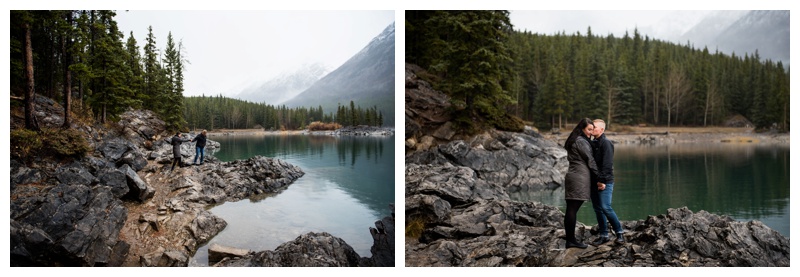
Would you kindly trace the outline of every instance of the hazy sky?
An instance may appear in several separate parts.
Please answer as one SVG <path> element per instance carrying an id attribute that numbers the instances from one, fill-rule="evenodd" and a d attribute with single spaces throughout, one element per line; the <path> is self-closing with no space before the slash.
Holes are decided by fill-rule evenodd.
<path id="1" fill-rule="evenodd" d="M 158 50 L 165 50 L 168 33 L 171 32 L 175 43 L 182 41 L 186 57 L 189 61 L 185 75 L 185 95 L 216 95 L 220 93 L 230 96 L 247 87 L 262 83 L 281 73 L 294 71 L 304 64 L 322 63 L 332 70 L 339 66 L 365 46 L 386 27 L 394 21 L 394 11 L 151 11 L 133 10 L 129 11 L 118 11 L 115 18 L 127 41 L 131 31 L 141 49 L 145 45 L 148 26 L 152 26 Z"/>

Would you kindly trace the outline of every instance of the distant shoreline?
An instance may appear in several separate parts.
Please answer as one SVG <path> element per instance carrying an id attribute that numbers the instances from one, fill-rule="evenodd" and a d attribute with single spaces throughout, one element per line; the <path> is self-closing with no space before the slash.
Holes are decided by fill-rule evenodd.
<path id="1" fill-rule="evenodd" d="M 711 143 L 747 145 L 747 144 L 758 145 L 784 145 L 788 146 L 790 142 L 790 133 L 784 133 L 771 132 L 763 133 L 757 133 L 751 128 L 707 127 L 675 127 L 671 128 L 661 127 L 632 127 L 620 132 L 606 131 L 606 137 L 614 143 L 625 144 L 642 144 L 657 145 L 676 144 L 699 143 Z M 547 138 L 553 140 L 562 144 L 568 135 L 562 132 L 561 134 L 542 134 Z"/>
<path id="2" fill-rule="evenodd" d="M 207 135 L 210 137 L 220 136 L 243 135 L 293 135 L 302 134 L 306 132 L 305 130 L 300 130 L 278 131 L 273 131 L 254 129 L 223 129 L 219 130 L 207 131 Z"/>
<path id="3" fill-rule="evenodd" d="M 257 129 L 220 129 L 206 132 L 209 137 L 234 136 L 255 136 L 278 135 L 337 135 L 335 132 L 345 129 L 358 131 L 362 128 L 355 127 L 355 129 L 348 127 L 337 130 L 311 131 L 307 130 L 294 130 L 272 131 Z M 370 133 L 388 130 L 392 133 L 394 133 L 394 128 L 390 127 L 366 127 L 362 132 Z M 199 133 L 199 130 L 196 130 L 195 133 Z"/>

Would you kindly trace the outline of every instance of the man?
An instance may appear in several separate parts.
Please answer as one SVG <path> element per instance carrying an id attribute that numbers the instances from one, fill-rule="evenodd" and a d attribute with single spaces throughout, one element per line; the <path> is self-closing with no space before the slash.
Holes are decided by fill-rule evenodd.
<path id="1" fill-rule="evenodd" d="M 597 164 L 598 170 L 597 178 L 592 183 L 597 185 L 592 187 L 591 192 L 591 199 L 593 208 L 595 212 L 599 230 L 599 237 L 592 244 L 596 246 L 609 242 L 608 221 L 616 234 L 615 242 L 621 244 L 625 242 L 623 235 L 623 229 L 616 214 L 611 206 L 614 183 L 613 164 L 614 146 L 606 137 L 604 133 L 606 125 L 602 119 L 595 119 L 593 122 L 595 126 L 592 136 L 596 139 L 592 140 L 593 156 Z"/>
<path id="2" fill-rule="evenodd" d="M 196 152 L 195 158 L 194 159 L 193 164 L 198 165 L 197 160 L 199 155 L 200 161 L 199 165 L 202 165 L 204 160 L 204 148 L 206 144 L 206 138 L 207 140 L 206 134 L 206 130 L 202 130 L 201 134 L 197 135 L 193 140 L 192 138 L 192 142 L 196 142 L 195 148 Z"/>

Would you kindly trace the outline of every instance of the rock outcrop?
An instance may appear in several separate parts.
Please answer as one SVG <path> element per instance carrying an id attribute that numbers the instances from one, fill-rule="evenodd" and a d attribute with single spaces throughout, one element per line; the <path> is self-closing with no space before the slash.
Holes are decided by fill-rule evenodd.
<path id="1" fill-rule="evenodd" d="M 243 199 L 257 194 L 279 192 L 304 174 L 300 168 L 277 159 L 255 157 L 247 160 L 223 163 L 208 155 L 204 165 L 170 170 L 171 148 L 162 138 L 166 136 L 164 125 L 152 112 L 130 110 L 120 115 L 120 121 L 112 124 L 111 128 L 86 126 L 76 121 L 72 126 L 84 135 L 91 149 L 85 157 L 55 159 L 47 157 L 34 157 L 28 161 L 11 160 L 10 208 L 11 220 L 11 266 L 185 266 L 198 247 L 225 228 L 225 221 L 204 210 L 208 205 Z M 36 117 L 41 127 L 53 128 L 61 125 L 63 111 L 57 103 L 39 96 L 36 101 Z M 192 143 L 184 143 L 182 153 L 186 158 L 195 156 Z M 12 114 L 13 126 L 20 126 L 19 119 Z M 218 147 L 218 143 L 209 140 L 207 147 Z"/>

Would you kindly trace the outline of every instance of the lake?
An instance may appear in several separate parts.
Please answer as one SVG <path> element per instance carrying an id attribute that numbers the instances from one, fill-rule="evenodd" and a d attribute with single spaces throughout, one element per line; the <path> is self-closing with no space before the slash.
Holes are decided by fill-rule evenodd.
<path id="1" fill-rule="evenodd" d="M 612 206 L 620 219 L 626 221 L 645 219 L 650 215 L 664 214 L 668 208 L 679 208 L 685 206 L 694 212 L 702 210 L 721 215 L 727 215 L 738 221 L 758 220 L 788 238 L 790 234 L 790 187 L 789 146 L 771 146 L 752 144 L 723 144 L 710 145 L 690 144 L 677 144 L 661 146 L 641 146 L 615 145 L 615 155 L 614 159 L 615 181 Z M 520 201 L 538 201 L 565 210 L 565 204 L 563 186 L 554 190 L 520 192 L 511 194 L 513 199 Z M 597 225 L 591 202 L 587 200 L 578 212 L 578 221 L 590 226 Z"/>
<path id="2" fill-rule="evenodd" d="M 371 257 L 370 248 L 373 242 L 368 229 L 377 221 L 391 214 L 390 205 L 394 203 L 395 186 L 394 181 L 394 136 L 380 137 L 339 137 L 320 135 L 269 135 L 242 135 L 215 137 L 209 138 L 220 143 L 221 149 L 211 154 L 223 161 L 249 158 L 257 155 L 280 159 L 301 167 L 305 174 L 283 191 L 273 195 L 263 195 L 235 202 L 227 202 L 209 209 L 214 214 L 224 219 L 228 224 L 226 228 L 205 245 L 200 248 L 190 262 L 190 266 L 208 266 L 207 248 L 213 243 L 256 251 L 273 250 L 278 246 L 308 232 L 327 232 L 346 241 L 361 257 Z"/>

